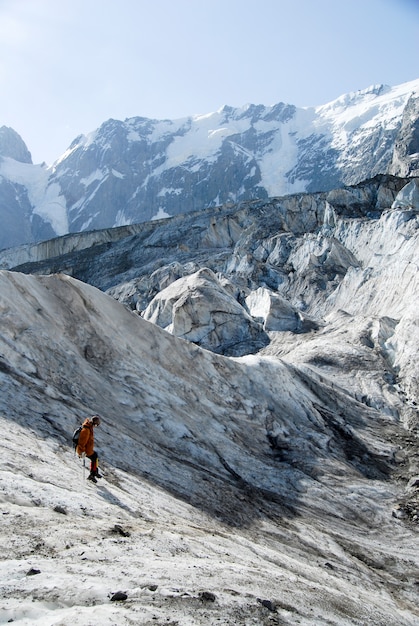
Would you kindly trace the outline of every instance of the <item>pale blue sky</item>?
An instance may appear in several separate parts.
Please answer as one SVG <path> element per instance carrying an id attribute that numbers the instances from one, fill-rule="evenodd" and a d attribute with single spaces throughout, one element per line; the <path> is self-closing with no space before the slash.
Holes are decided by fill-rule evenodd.
<path id="1" fill-rule="evenodd" d="M 380 83 L 395 85 L 419 78 L 419 0 L 0 0 L 0 124 L 13 127 L 26 142 L 35 163 L 51 163 L 62 154 L 77 135 L 92 131 L 108 118 L 123 119 L 134 116 L 175 119 L 195 114 L 215 111 L 225 104 L 238 107 L 250 103 L 270 105 L 281 102 L 304 106 L 314 106 L 326 103 L 345 93 Z"/>

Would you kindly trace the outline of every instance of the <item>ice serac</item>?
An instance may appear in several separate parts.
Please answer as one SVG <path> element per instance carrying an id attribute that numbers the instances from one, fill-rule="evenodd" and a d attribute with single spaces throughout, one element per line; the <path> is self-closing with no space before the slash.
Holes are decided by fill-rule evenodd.
<path id="1" fill-rule="evenodd" d="M 175 335 L 191 341 L 204 348 L 230 356 L 240 356 L 256 351 L 268 343 L 268 338 L 264 332 L 262 326 L 237 300 L 238 290 L 225 279 L 221 282 L 211 270 L 204 268 L 193 274 L 177 280 L 157 294 L 147 307 L 143 314 L 144 319 L 155 323 Z"/>
<path id="2" fill-rule="evenodd" d="M 261 287 L 256 290 L 251 292 L 246 299 L 246 305 L 251 315 L 262 323 L 264 331 L 289 331 L 295 333 L 307 332 L 318 328 L 318 323 L 306 316 L 298 309 L 290 304 L 287 299 L 264 287 Z"/>

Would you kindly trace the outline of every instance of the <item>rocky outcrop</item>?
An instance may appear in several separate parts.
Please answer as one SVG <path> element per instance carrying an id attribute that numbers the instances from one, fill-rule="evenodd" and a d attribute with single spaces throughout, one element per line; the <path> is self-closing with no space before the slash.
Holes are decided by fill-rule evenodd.
<path id="1" fill-rule="evenodd" d="M 15 183 L 0 176 L 0 202 L 2 206 L 1 215 L 1 219 L 2 227 L 0 231 L 0 248 L 14 247 L 20 245 L 22 241 L 29 242 L 33 241 L 30 216 L 31 218 L 32 207 L 28 197 L 27 191 L 24 186 Z M 52 230 L 50 235 L 53 236 Z"/>

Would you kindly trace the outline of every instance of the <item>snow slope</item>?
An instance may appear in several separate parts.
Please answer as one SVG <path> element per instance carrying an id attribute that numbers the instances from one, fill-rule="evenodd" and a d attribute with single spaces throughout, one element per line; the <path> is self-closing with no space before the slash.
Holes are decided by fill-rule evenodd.
<path id="1" fill-rule="evenodd" d="M 350 389 L 289 357 L 284 361 L 274 355 L 229 358 L 216 355 L 166 333 L 96 289 L 65 275 L 37 276 L 0 271 L 0 417 L 2 429 L 0 483 L 1 514 L 0 621 L 23 625 L 157 624 L 208 625 L 319 624 L 413 626 L 419 619 L 417 604 L 419 568 L 417 526 L 398 517 L 396 504 L 405 489 L 396 477 L 410 438 L 398 420 L 358 401 Z M 95 436 L 104 477 L 97 487 L 83 481 L 83 466 L 71 450 L 70 437 L 79 420 L 97 411 L 104 419 Z M 331 358 L 337 358 L 348 337 L 331 336 L 327 344 Z M 112 601 L 113 593 L 124 592 L 127 600 Z"/>
<path id="2" fill-rule="evenodd" d="M 63 235 L 67 233 L 69 229 L 68 219 L 66 209 L 66 202 L 62 194 L 59 184 L 50 182 L 50 171 L 42 165 L 34 165 L 30 163 L 23 163 L 8 157 L 2 157 L 0 160 L 0 180 L 2 176 L 10 181 L 26 188 L 29 200 L 33 208 L 33 214 L 39 216 L 44 220 L 49 222 L 57 235 Z"/>

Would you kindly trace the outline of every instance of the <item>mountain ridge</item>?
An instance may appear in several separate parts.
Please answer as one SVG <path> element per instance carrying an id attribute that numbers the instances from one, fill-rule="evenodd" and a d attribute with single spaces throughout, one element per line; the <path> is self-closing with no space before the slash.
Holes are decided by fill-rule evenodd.
<path id="1" fill-rule="evenodd" d="M 296 192 L 329 190 L 347 184 L 354 184 L 378 174 L 413 175 L 419 173 L 418 154 L 419 80 L 394 87 L 378 86 L 343 96 L 325 105 L 303 109 L 283 103 L 272 105 L 249 105 L 239 108 L 224 106 L 214 113 L 186 117 L 178 120 L 156 120 L 140 117 L 106 121 L 93 132 L 75 139 L 68 150 L 49 168 L 31 164 L 31 174 L 4 158 L 0 163 L 0 216 L 8 215 L 0 240 L 0 249 L 48 239 L 55 235 L 126 225 L 228 203 L 286 195 Z M 25 227 L 19 230 L 14 214 Z"/>

